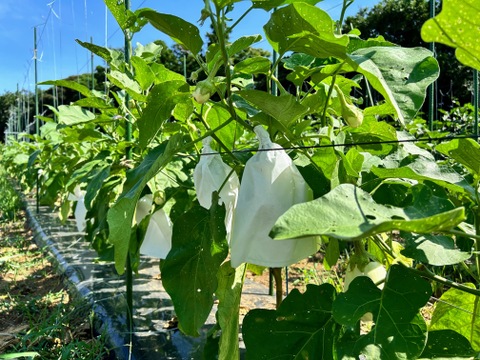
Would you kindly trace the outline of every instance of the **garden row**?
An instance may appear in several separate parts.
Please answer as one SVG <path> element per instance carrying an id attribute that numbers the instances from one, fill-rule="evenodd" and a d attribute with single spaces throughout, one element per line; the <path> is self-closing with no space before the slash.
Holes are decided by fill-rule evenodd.
<path id="1" fill-rule="evenodd" d="M 298 358 L 331 359 L 395 359 L 470 358 L 480 352 L 479 294 L 480 266 L 480 220 L 479 205 L 480 145 L 469 135 L 455 138 L 418 127 L 417 113 L 423 104 L 427 87 L 437 79 L 440 68 L 428 49 L 399 47 L 381 38 L 363 39 L 356 29 L 344 34 L 315 0 L 252 0 L 250 11 L 271 11 L 271 15 L 263 30 L 276 55 L 273 60 L 256 55 L 234 63 L 231 58 L 262 40 L 260 35 L 245 36 L 229 42 L 228 35 L 243 17 L 229 19 L 237 0 L 206 0 L 201 19 L 210 21 L 218 40 L 202 52 L 204 44 L 197 27 L 180 18 L 148 9 L 130 11 L 122 1 L 104 0 L 126 36 L 125 52 L 77 41 L 109 64 L 108 77 L 112 91 L 94 91 L 67 79 L 44 83 L 80 91 L 82 100 L 53 109 L 55 119 L 40 117 L 44 124 L 32 142 L 15 143 L 3 150 L 3 162 L 27 192 L 38 190 L 39 202 L 57 207 L 61 217 L 67 219 L 74 205 L 79 226 L 101 258 L 112 260 L 118 273 L 127 276 L 127 299 L 132 297 L 132 273 L 138 270 L 142 253 L 159 256 L 163 285 L 172 299 L 181 332 L 197 337 L 214 304 L 218 300 L 217 323 L 208 335 L 206 358 L 239 359 L 239 309 L 246 269 L 273 268 L 273 273 L 320 250 L 325 254 L 323 266 L 328 270 L 349 253 L 347 290 L 340 281 L 308 286 L 304 294 L 294 289 L 274 310 L 254 309 L 247 314 L 241 326 L 248 359 Z M 468 9 L 469 2 L 445 1 L 440 15 L 426 23 L 421 31 L 426 41 L 442 41 L 457 47 L 458 60 L 479 69 L 472 43 L 458 36 L 471 36 L 458 9 Z M 199 66 L 189 81 L 156 61 L 162 47 L 155 43 L 130 48 L 132 36 L 148 22 L 194 56 Z M 420 312 L 433 295 L 439 298 L 428 326 Z M 288 88 L 274 76 L 280 63 L 287 71 Z M 266 78 L 266 92 L 255 85 L 259 77 Z M 361 321 L 371 321 L 370 331 L 360 331 Z M 372 91 L 384 99 L 371 105 Z"/>

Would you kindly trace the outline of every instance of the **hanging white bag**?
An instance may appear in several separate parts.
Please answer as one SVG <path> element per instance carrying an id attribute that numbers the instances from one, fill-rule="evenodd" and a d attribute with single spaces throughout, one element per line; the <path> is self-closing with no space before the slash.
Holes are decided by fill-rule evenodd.
<path id="1" fill-rule="evenodd" d="M 69 194 L 68 200 L 75 201 L 76 203 L 74 214 L 76 225 L 78 232 L 84 232 L 86 228 L 86 217 L 87 211 L 85 203 L 85 196 L 86 192 L 83 190 L 81 190 L 79 186 L 76 186 L 74 190 L 74 194 Z"/>
<path id="2" fill-rule="evenodd" d="M 196 191 L 198 200 L 201 206 L 209 210 L 212 204 L 212 193 L 219 190 L 224 182 L 225 184 L 219 193 L 219 205 L 225 204 L 226 210 L 225 223 L 228 242 L 230 238 L 234 209 L 236 205 L 238 195 L 239 181 L 237 174 L 233 171 L 231 167 L 224 163 L 219 153 L 213 151 L 210 145 L 212 138 L 207 136 L 202 142 L 203 146 L 201 159 L 196 166 L 194 172 L 194 184 Z"/>
<path id="3" fill-rule="evenodd" d="M 242 178 L 234 217 L 231 241 L 231 261 L 232 267 L 236 267 L 245 262 L 268 267 L 282 267 L 290 265 L 315 253 L 317 249 L 316 239 L 312 237 L 298 239 L 274 240 L 268 236 L 277 219 L 294 204 L 310 201 L 313 197 L 312 192 L 291 159 L 281 146 L 272 142 L 266 130 L 258 125 L 254 130 L 260 143 L 258 152 L 247 161 Z"/>
<path id="4" fill-rule="evenodd" d="M 151 215 L 143 241 L 140 248 L 140 254 L 146 255 L 152 257 L 165 259 L 169 252 L 172 245 L 171 241 L 172 237 L 172 224 L 168 216 L 162 208 L 158 210 Z M 146 195 L 137 202 L 135 213 L 135 220 L 138 225 L 145 217 L 149 215 L 153 204 L 153 199 L 152 195 Z"/>
<path id="5" fill-rule="evenodd" d="M 172 246 L 172 223 L 162 207 L 151 215 L 145 236 L 140 248 L 140 252 L 141 254 L 162 259 L 166 258 Z"/>

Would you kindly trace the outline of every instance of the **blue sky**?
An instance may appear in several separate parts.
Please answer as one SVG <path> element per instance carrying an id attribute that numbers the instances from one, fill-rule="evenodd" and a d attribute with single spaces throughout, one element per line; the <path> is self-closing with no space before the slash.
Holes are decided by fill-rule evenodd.
<path id="1" fill-rule="evenodd" d="M 54 80 L 90 71 L 90 54 L 74 41 L 77 39 L 88 42 L 92 37 L 94 43 L 103 46 L 107 43 L 109 47 L 123 47 L 123 36 L 112 17 L 106 10 L 103 0 L 0 0 L 0 48 L 2 49 L 0 57 L 0 95 L 6 91 L 16 91 L 17 83 L 20 90 L 34 90 L 34 63 L 33 59 L 34 39 L 34 27 L 37 27 L 38 71 L 38 81 Z M 132 10 L 142 7 L 149 7 L 159 12 L 177 15 L 192 23 L 196 24 L 205 1 L 201 0 L 131 0 Z M 262 27 L 268 20 L 269 14 L 262 10 L 251 11 L 232 35 L 231 40 L 243 35 L 263 34 Z M 138 42 L 145 44 L 160 38 L 170 44 L 172 43 L 168 38 L 148 25 L 134 37 L 134 44 Z M 329 13 L 334 20 L 338 20 L 343 0 L 324 0 L 317 5 Z M 355 0 L 348 10 L 347 14 L 353 15 L 362 7 L 371 7 L 380 0 Z M 242 1 L 236 4 L 236 9 L 232 16 L 237 16 L 247 9 L 249 1 Z M 269 48 L 268 42 L 264 40 L 258 47 Z M 207 22 L 201 29 L 202 33 L 209 30 Z M 95 58 L 94 65 L 102 64 L 102 60 Z"/>

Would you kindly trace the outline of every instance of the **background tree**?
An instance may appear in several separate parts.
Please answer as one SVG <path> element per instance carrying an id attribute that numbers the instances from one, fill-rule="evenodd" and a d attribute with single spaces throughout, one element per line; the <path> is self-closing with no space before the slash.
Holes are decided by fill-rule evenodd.
<path id="1" fill-rule="evenodd" d="M 354 16 L 347 17 L 343 31 L 347 32 L 352 28 L 356 28 L 361 31 L 361 37 L 365 39 L 382 35 L 387 40 L 405 47 L 423 46 L 428 48 L 429 44 L 422 41 L 420 31 L 423 24 L 429 17 L 429 0 L 383 0 L 371 9 L 363 8 Z M 437 58 L 441 71 L 440 77 L 437 82 L 437 107 L 445 109 L 452 107 L 454 99 L 458 99 L 461 104 L 472 101 L 472 70 L 459 63 L 454 56 L 454 49 L 440 44 L 435 44 Z M 436 0 L 436 13 L 440 11 L 440 1 Z"/>

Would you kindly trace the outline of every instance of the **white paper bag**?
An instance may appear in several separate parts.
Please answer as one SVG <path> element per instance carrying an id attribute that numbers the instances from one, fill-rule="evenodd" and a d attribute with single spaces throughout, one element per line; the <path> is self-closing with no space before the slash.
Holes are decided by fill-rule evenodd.
<path id="1" fill-rule="evenodd" d="M 208 137 L 203 140 L 202 155 L 199 162 L 195 168 L 194 173 L 194 183 L 198 200 L 201 206 L 209 210 L 211 206 L 212 193 L 219 190 L 223 183 L 226 182 L 219 194 L 219 205 L 225 204 L 226 210 L 225 224 L 227 233 L 227 240 L 230 240 L 233 213 L 237 200 L 239 184 L 239 180 L 237 174 L 233 171 L 231 167 L 224 163 L 219 153 L 214 152 L 210 145 L 212 138 Z"/>
<path id="2" fill-rule="evenodd" d="M 145 236 L 140 248 L 140 253 L 145 255 L 162 259 L 166 258 L 172 246 L 172 224 L 169 218 L 163 209 L 160 209 L 151 215 Z"/>
<path id="3" fill-rule="evenodd" d="M 315 253 L 317 249 L 315 238 L 311 237 L 298 239 L 278 240 L 271 239 L 268 235 L 277 219 L 294 204 L 311 200 L 313 196 L 311 190 L 288 155 L 278 144 L 272 143 L 266 130 L 258 125 L 254 130 L 260 143 L 259 150 L 267 150 L 278 149 L 273 151 L 258 151 L 246 164 L 242 178 L 234 217 L 231 241 L 231 265 L 236 267 L 245 262 L 268 267 L 282 267 L 290 265 Z"/>
<path id="4" fill-rule="evenodd" d="M 68 199 L 76 202 L 76 207 L 74 212 L 74 216 L 78 232 L 84 232 L 86 228 L 86 217 L 87 211 L 85 203 L 85 196 L 86 192 L 83 190 L 81 190 L 79 186 L 76 186 L 74 190 L 74 194 L 69 194 Z"/>
<path id="5" fill-rule="evenodd" d="M 172 224 L 168 216 L 163 209 L 160 209 L 151 215 L 143 241 L 140 248 L 140 254 L 158 258 L 165 259 L 171 249 L 172 229 Z M 153 203 L 153 199 L 152 195 L 146 195 L 137 201 L 137 205 L 135 211 L 135 221 L 138 225 L 144 218 L 150 214 Z"/>

